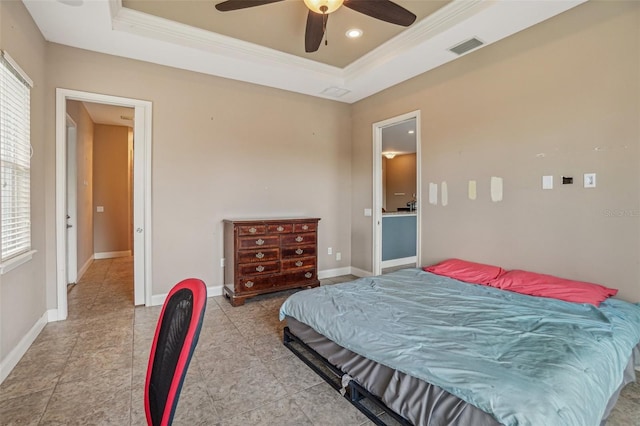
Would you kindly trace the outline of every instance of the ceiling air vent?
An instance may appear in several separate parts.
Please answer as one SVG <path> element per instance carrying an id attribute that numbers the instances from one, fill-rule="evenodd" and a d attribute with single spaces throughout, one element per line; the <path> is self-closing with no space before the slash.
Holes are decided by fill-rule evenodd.
<path id="1" fill-rule="evenodd" d="M 120 119 L 130 121 L 134 120 L 133 119 L 133 117 L 129 116 L 122 115 L 121 114 Z"/>
<path id="2" fill-rule="evenodd" d="M 350 90 L 342 88 L 334 87 L 329 87 L 325 89 L 320 93 L 323 95 L 336 98 L 339 98 L 345 95 L 350 92 Z"/>
<path id="3" fill-rule="evenodd" d="M 474 37 L 457 45 L 448 49 L 450 51 L 458 55 L 461 55 L 470 51 L 484 44 L 483 42 L 478 39 Z"/>

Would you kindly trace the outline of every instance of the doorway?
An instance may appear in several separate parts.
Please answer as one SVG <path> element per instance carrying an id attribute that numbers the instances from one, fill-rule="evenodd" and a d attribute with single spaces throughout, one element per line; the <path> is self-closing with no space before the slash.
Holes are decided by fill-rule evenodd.
<path id="1" fill-rule="evenodd" d="M 65 320 L 68 314 L 67 293 L 68 259 L 67 246 L 71 237 L 67 233 L 67 224 L 68 180 L 72 177 L 68 176 L 66 107 L 68 100 L 134 108 L 133 143 L 133 250 L 135 254 L 134 261 L 134 305 L 151 305 L 151 181 L 151 144 L 152 106 L 151 102 L 134 99 L 57 88 L 56 93 L 56 259 L 57 310 L 50 320 Z"/>
<path id="2" fill-rule="evenodd" d="M 381 275 L 383 268 L 394 267 L 410 264 L 420 266 L 420 228 L 421 218 L 420 197 L 421 191 L 420 140 L 420 111 L 414 111 L 373 124 L 373 186 L 374 192 L 373 213 L 373 275 Z"/>

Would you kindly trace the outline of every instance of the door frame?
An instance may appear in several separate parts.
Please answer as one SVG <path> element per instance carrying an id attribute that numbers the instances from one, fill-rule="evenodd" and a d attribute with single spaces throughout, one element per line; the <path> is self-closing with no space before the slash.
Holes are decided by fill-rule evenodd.
<path id="1" fill-rule="evenodd" d="M 72 100 L 105 104 L 134 108 L 134 206 L 134 301 L 135 305 L 151 306 L 152 302 L 152 272 L 151 251 L 152 247 L 151 186 L 152 107 L 152 103 L 148 101 L 60 88 L 56 88 L 56 248 L 57 320 L 65 320 L 68 314 L 66 272 L 66 170 L 66 100 Z"/>
<path id="2" fill-rule="evenodd" d="M 416 121 L 416 211 L 416 266 L 419 267 L 421 263 L 421 219 L 422 215 L 421 192 L 421 117 L 420 110 L 416 110 L 378 122 L 372 124 L 373 136 L 373 229 L 372 259 L 373 275 L 380 275 L 382 272 L 382 130 L 387 127 L 412 119 Z"/>
<path id="3" fill-rule="evenodd" d="M 77 185 L 70 185 L 71 182 L 77 182 L 77 166 L 76 162 L 77 154 L 77 125 L 67 113 L 65 122 L 66 130 L 66 158 L 67 162 L 66 173 L 67 182 L 66 189 L 66 213 L 69 217 L 66 221 L 67 230 L 66 251 L 66 259 L 67 263 L 66 278 L 67 284 L 76 283 L 78 274 L 77 261 Z"/>

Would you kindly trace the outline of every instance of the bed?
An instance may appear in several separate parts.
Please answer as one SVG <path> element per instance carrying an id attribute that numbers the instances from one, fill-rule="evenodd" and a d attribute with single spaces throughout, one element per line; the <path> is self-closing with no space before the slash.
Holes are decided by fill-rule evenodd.
<path id="1" fill-rule="evenodd" d="M 344 394 L 375 423 L 383 425 L 377 406 L 383 408 L 397 423 L 420 425 L 598 425 L 604 423 L 625 384 L 635 380 L 634 367 L 640 366 L 640 305 L 609 298 L 597 306 L 520 294 L 488 286 L 471 284 L 412 268 L 377 277 L 362 278 L 351 282 L 302 291 L 289 297 L 281 307 L 280 320 L 287 320 L 284 341 L 289 348 Z"/>

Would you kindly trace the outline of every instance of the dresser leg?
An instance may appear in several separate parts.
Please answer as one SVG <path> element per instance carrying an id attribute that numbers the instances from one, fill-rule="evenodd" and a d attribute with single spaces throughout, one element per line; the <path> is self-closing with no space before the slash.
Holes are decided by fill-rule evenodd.
<path id="1" fill-rule="evenodd" d="M 246 298 L 247 297 L 241 297 L 236 295 L 232 293 L 233 292 L 226 287 L 223 290 L 223 296 L 229 301 L 231 305 L 235 307 L 244 305 Z"/>
<path id="2" fill-rule="evenodd" d="M 231 299 L 230 297 L 230 302 L 233 307 L 241 306 L 245 304 L 246 297 L 232 297 Z"/>

